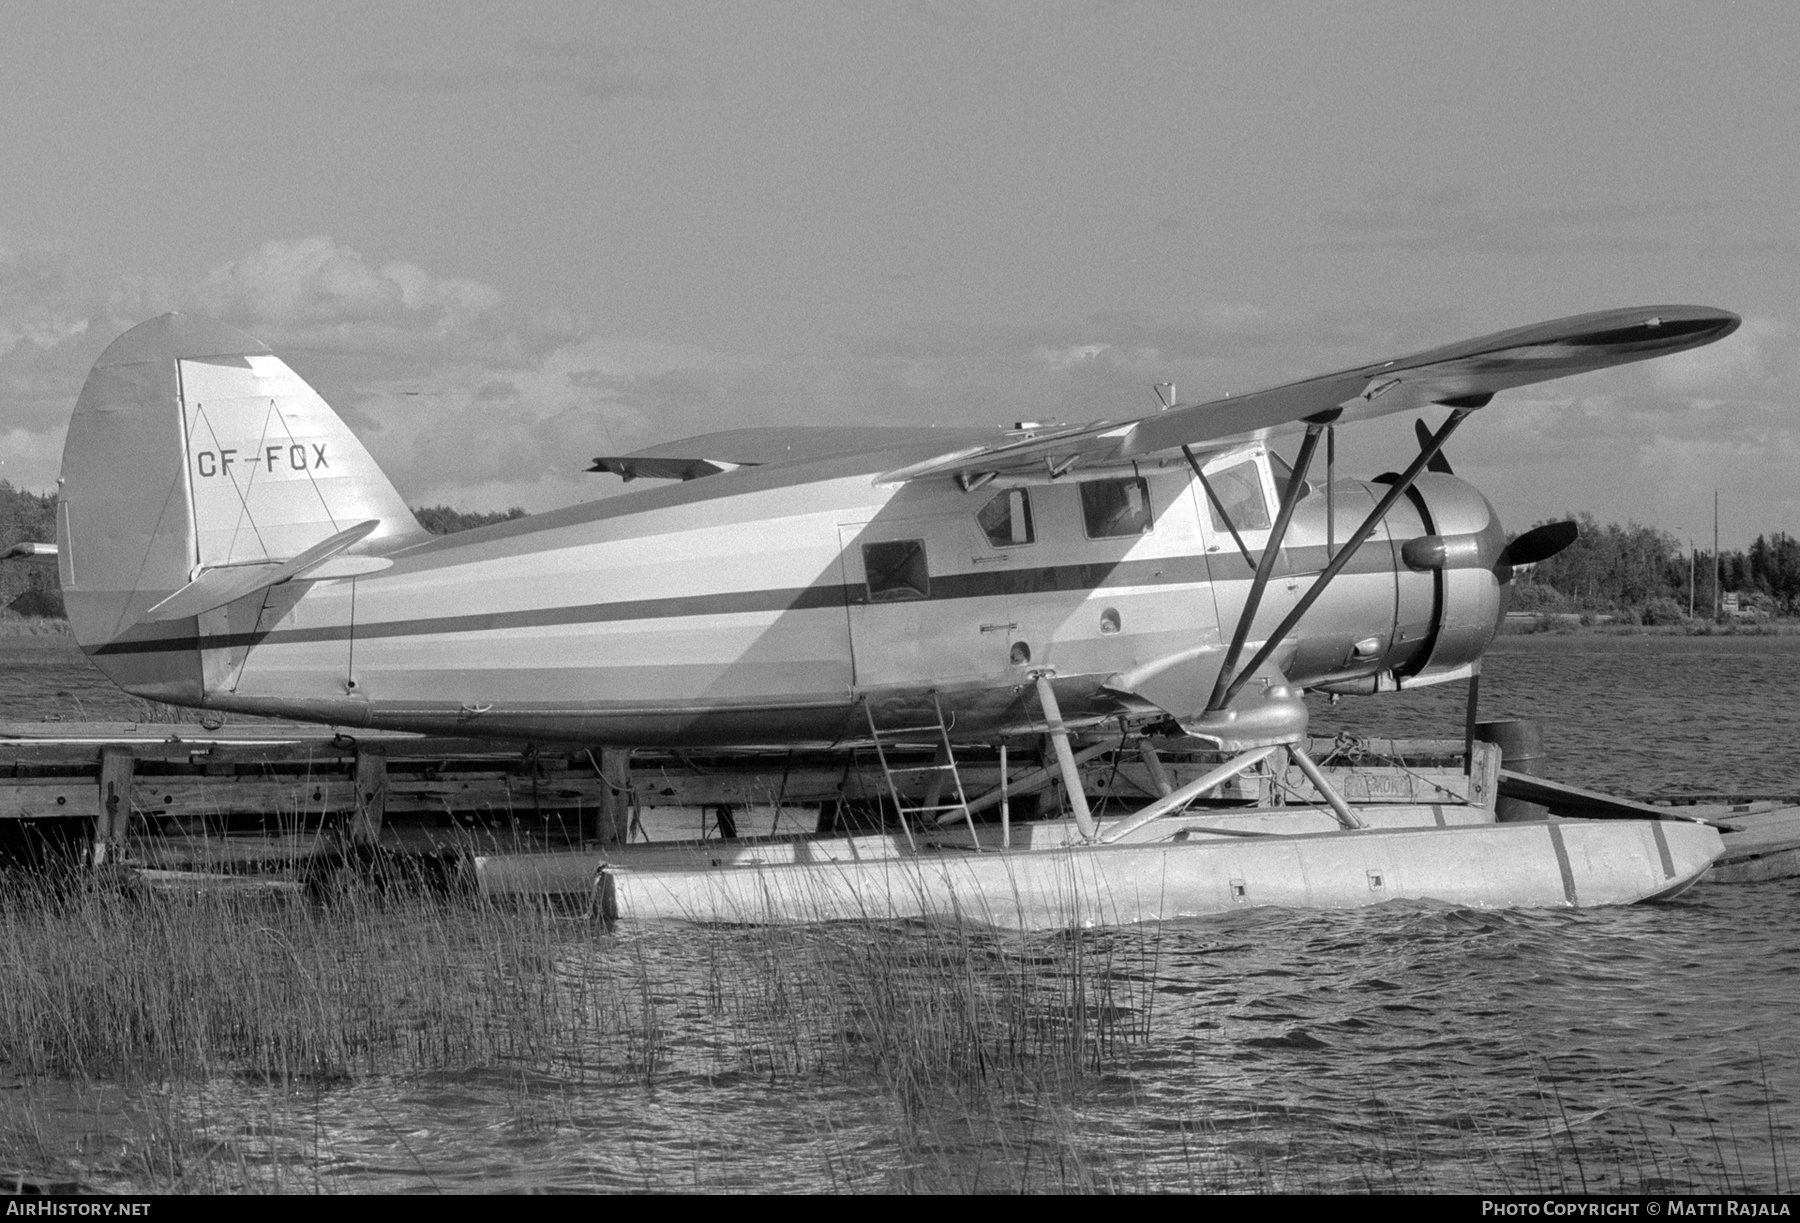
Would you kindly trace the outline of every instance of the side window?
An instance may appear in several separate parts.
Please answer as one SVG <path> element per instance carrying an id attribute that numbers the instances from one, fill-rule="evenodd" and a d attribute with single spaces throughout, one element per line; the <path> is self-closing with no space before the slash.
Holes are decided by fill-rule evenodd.
<path id="1" fill-rule="evenodd" d="M 1034 543 L 1035 536 L 1029 496 L 1025 489 L 1012 489 L 1001 492 L 986 503 L 977 514 L 978 523 L 991 544 L 998 548 Z"/>
<path id="2" fill-rule="evenodd" d="M 900 540 L 867 544 L 861 547 L 870 600 L 874 602 L 898 601 L 929 598 L 930 584 L 924 545 L 921 540 Z"/>
<path id="3" fill-rule="evenodd" d="M 1151 531 L 1152 517 L 1146 480 L 1140 478 L 1083 482 L 1079 485 L 1087 535 L 1091 538 L 1104 538 L 1139 535 Z"/>
<path id="4" fill-rule="evenodd" d="M 1271 521 L 1259 471 L 1253 460 L 1208 474 L 1207 479 L 1237 530 L 1242 531 L 1270 528 Z M 1230 529 L 1209 496 L 1208 502 L 1213 528 L 1219 532 Z"/>

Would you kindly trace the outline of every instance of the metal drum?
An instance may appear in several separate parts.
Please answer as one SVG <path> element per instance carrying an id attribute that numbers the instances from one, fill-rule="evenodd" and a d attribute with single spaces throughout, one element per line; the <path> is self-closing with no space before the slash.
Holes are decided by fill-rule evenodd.
<path id="1" fill-rule="evenodd" d="M 1474 736 L 1476 740 L 1497 745 L 1502 751 L 1502 769 L 1539 777 L 1545 756 L 1540 721 L 1527 718 L 1508 718 L 1476 722 Z M 1502 795 L 1496 802 L 1496 818 L 1498 822 L 1521 822 L 1548 819 L 1548 809 L 1542 805 Z"/>

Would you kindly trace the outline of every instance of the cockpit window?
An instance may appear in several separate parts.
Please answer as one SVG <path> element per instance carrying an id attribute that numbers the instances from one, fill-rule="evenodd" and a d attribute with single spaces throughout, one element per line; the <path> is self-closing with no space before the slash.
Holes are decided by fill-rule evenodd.
<path id="1" fill-rule="evenodd" d="M 1279 455 L 1271 451 L 1269 455 L 1271 473 L 1278 496 L 1283 495 L 1294 473 L 1293 467 Z M 1298 500 L 1303 500 L 1312 494 L 1313 486 L 1309 480 L 1301 480 Z"/>
<path id="2" fill-rule="evenodd" d="M 1106 538 L 1147 534 L 1152 528 L 1152 516 L 1146 480 L 1140 478 L 1082 482 L 1080 486 L 1086 532 L 1090 538 Z"/>
<path id="3" fill-rule="evenodd" d="M 1268 529 L 1271 522 L 1260 474 L 1255 461 L 1248 461 L 1207 475 L 1207 481 L 1217 495 L 1219 504 L 1214 504 L 1209 496 L 1208 501 L 1212 524 L 1216 531 L 1227 531 L 1232 525 L 1239 531 Z M 1231 517 L 1229 525 L 1220 515 L 1220 504 Z"/>
<path id="4" fill-rule="evenodd" d="M 1034 543 L 1035 536 L 1029 496 L 1025 489 L 1010 489 L 997 494 L 985 504 L 977 514 L 978 523 L 991 544 L 998 548 Z"/>
<path id="5" fill-rule="evenodd" d="M 862 550 L 869 597 L 872 602 L 886 602 L 929 598 L 930 582 L 923 540 L 896 540 L 863 545 Z"/>

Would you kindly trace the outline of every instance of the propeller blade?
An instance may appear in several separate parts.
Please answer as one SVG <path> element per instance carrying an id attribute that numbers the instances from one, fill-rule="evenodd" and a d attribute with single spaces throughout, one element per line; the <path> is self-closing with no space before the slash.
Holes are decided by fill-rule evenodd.
<path id="1" fill-rule="evenodd" d="M 1543 525 L 1523 533 L 1506 546 L 1499 557 L 1498 565 L 1510 567 L 1541 562 L 1559 553 L 1579 538 L 1579 528 L 1574 521 L 1562 521 Z"/>
<path id="2" fill-rule="evenodd" d="M 1452 466 L 1441 450 L 1427 462 L 1427 471 L 1453 476 Z M 1415 435 L 1422 451 L 1428 446 L 1433 436 L 1433 432 L 1425 423 L 1423 419 L 1415 419 Z"/>

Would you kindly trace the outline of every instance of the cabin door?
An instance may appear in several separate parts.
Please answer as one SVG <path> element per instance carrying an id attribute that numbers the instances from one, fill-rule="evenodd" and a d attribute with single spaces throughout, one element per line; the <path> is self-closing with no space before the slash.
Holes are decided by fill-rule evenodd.
<path id="1" fill-rule="evenodd" d="M 997 589 L 989 599 L 971 571 L 968 543 L 959 536 L 960 522 L 939 519 L 840 525 L 839 531 L 856 687 L 926 687 L 995 678 L 1008 674 L 1010 640 L 1004 631 L 983 631 L 984 620 L 1005 621 L 1005 598 Z"/>
<path id="2" fill-rule="evenodd" d="M 1207 545 L 1207 558 L 1222 641 L 1229 642 L 1236 630 L 1251 588 L 1255 570 L 1269 541 L 1279 491 L 1265 454 L 1240 454 L 1212 461 L 1203 468 L 1221 504 L 1215 505 L 1196 481 L 1193 490 L 1200 501 Z M 1323 549 L 1295 549 L 1291 531 L 1287 546 L 1282 549 L 1258 605 L 1256 619 L 1246 641 L 1259 644 L 1273 631 L 1312 585 L 1322 563 Z"/>

